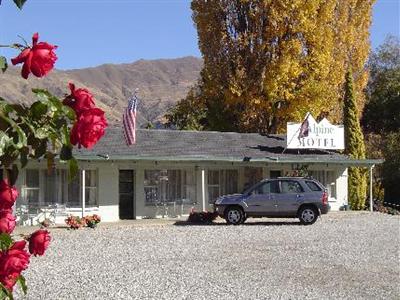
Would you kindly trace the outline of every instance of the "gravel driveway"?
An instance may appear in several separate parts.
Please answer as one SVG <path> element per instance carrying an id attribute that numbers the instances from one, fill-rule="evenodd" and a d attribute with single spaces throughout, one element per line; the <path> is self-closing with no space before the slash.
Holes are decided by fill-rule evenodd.
<path id="1" fill-rule="evenodd" d="M 299 226 L 296 220 L 254 219 L 241 226 L 229 226 L 222 224 L 210 226 L 179 226 L 169 222 L 129 222 L 116 225 L 103 225 L 96 229 L 83 229 L 75 231 L 60 229 L 52 229 L 53 242 L 45 256 L 32 259 L 31 267 L 25 273 L 29 287 L 27 299 L 306 299 L 400 299 L 399 281 L 400 277 L 399 255 L 400 251 L 400 217 L 374 213 L 350 213 L 330 213 L 312 226 Z"/>

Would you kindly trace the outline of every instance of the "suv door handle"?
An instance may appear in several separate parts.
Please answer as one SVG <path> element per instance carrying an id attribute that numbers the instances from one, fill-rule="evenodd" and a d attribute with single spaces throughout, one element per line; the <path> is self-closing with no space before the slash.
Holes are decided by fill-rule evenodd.
<path id="1" fill-rule="evenodd" d="M 301 194 L 297 194 L 296 197 L 299 198 L 303 197 L 305 196 Z"/>

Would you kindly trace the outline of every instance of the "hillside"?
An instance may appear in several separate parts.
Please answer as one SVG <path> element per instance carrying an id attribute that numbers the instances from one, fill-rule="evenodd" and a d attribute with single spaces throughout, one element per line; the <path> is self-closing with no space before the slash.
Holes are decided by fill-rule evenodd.
<path id="1" fill-rule="evenodd" d="M 1 81 L 0 88 L 0 96 L 9 101 L 20 103 L 30 103 L 35 100 L 30 90 L 36 87 L 45 88 L 60 97 L 69 93 L 67 82 L 74 82 L 77 87 L 87 87 L 95 96 L 98 106 L 105 110 L 110 123 L 121 121 L 121 115 L 129 97 L 135 88 L 139 88 L 138 120 L 139 124 L 143 126 L 148 122 L 155 122 L 160 121 L 168 108 L 172 106 L 179 100 L 185 96 L 188 90 L 196 81 L 202 66 L 202 60 L 194 57 L 185 57 L 176 59 L 141 60 L 128 64 L 107 64 L 96 67 L 63 71 L 55 70 L 46 77 L 42 79 L 35 78 L 31 75 L 27 81 L 20 76 L 20 68 L 10 67 L 5 74 L 0 74 Z"/>

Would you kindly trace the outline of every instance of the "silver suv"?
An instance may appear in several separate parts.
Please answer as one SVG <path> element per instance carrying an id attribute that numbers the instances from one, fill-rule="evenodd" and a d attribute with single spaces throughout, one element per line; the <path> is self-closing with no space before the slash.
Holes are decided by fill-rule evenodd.
<path id="1" fill-rule="evenodd" d="M 313 179 L 300 177 L 281 177 L 276 179 L 269 179 L 263 180 L 248 189 L 241 194 L 226 195 L 218 198 L 215 202 L 215 211 L 230 224 L 238 225 L 244 222 L 249 217 L 290 217 L 299 218 L 301 223 L 307 225 L 313 224 L 317 219 L 319 215 L 328 213 L 329 209 L 327 192 L 324 186 L 319 182 Z"/>

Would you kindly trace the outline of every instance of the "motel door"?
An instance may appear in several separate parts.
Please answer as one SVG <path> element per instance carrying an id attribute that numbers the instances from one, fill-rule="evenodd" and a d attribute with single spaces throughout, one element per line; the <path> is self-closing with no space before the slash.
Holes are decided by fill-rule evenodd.
<path id="1" fill-rule="evenodd" d="M 120 219 L 135 219 L 134 202 L 134 170 L 119 170 L 119 215 Z"/>

